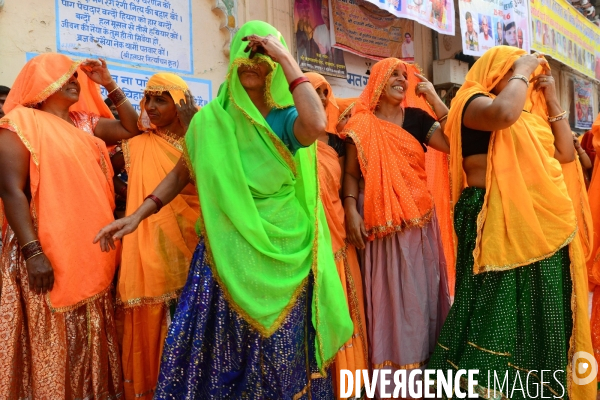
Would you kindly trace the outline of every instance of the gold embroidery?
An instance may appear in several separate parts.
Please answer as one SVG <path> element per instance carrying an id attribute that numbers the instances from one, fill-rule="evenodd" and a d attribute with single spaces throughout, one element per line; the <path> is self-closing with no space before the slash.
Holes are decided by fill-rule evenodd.
<path id="1" fill-rule="evenodd" d="M 504 356 L 510 357 L 512 355 L 509 353 L 501 352 L 497 352 L 483 348 L 479 346 L 472 342 L 468 341 L 467 344 L 479 350 L 490 353 L 495 355 Z"/>
<path id="2" fill-rule="evenodd" d="M 431 138 L 431 137 L 436 130 L 441 127 L 440 123 L 436 121 L 432 125 L 427 134 L 424 141 L 426 145 L 427 144 L 428 144 Z"/>
<path id="3" fill-rule="evenodd" d="M 438 342 L 437 341 L 437 345 L 441 347 L 443 349 L 447 351 L 449 351 L 449 348 L 445 346 Z"/>
<path id="4" fill-rule="evenodd" d="M 0 126 L 7 126 L 11 128 L 10 130 L 16 133 L 27 149 L 30 153 L 35 165 L 39 167 L 39 159 L 37 155 L 34 151 L 32 146 L 23 134 L 17 125 L 8 119 L 4 118 L 0 120 Z"/>
<path id="5" fill-rule="evenodd" d="M 161 130 L 152 130 L 151 132 L 157 136 L 168 142 L 171 145 L 178 150 L 182 152 L 183 151 L 183 147 L 184 137 L 180 137 L 172 133 L 168 130 L 163 131 Z"/>
<path id="6" fill-rule="evenodd" d="M 359 332 L 351 337 L 354 338 L 359 337 L 362 342 L 364 360 L 368 360 L 368 347 L 365 339 L 366 337 L 365 331 L 363 325 L 362 319 L 360 313 L 360 304 L 358 300 L 356 287 L 350 269 L 347 259 L 347 255 L 344 251 L 344 267 L 347 281 L 350 287 L 349 294 L 349 299 L 352 305 L 353 319 L 358 322 L 358 328 Z M 346 245 L 344 249 L 348 248 L 346 243 Z"/>
<path id="7" fill-rule="evenodd" d="M 68 71 L 63 75 L 55 82 L 50 85 L 31 100 L 23 104 L 23 106 L 28 107 L 34 106 L 44 101 L 50 96 L 59 90 L 75 72 L 81 62 L 82 61 L 74 61 Z"/>
<path id="8" fill-rule="evenodd" d="M 446 360 L 454 369 L 459 370 L 460 368 L 455 364 L 449 360 Z"/>
<path id="9" fill-rule="evenodd" d="M 340 115 L 338 119 L 338 123 L 339 122 L 354 108 L 355 104 L 355 102 L 352 102 Z"/>
<path id="10" fill-rule="evenodd" d="M 406 369 L 408 370 L 413 369 L 420 368 L 426 365 L 429 361 L 429 359 L 426 359 L 426 360 L 419 362 L 404 365 L 400 365 L 393 362 L 389 360 L 384 361 L 383 363 L 377 364 L 373 364 L 373 369 L 381 369 L 385 367 L 391 367 L 395 369 Z"/>
<path id="11" fill-rule="evenodd" d="M 57 313 L 55 312 L 61 313 L 71 311 L 76 309 L 86 304 L 94 301 L 100 298 L 110 291 L 112 284 L 107 287 L 107 288 L 92 296 L 88 298 L 82 300 L 74 304 L 69 306 L 59 307 L 53 307 L 50 300 L 50 295 L 48 291 L 45 296 L 47 305 L 52 313 Z"/>
<path id="12" fill-rule="evenodd" d="M 396 232 L 400 232 L 406 229 L 417 227 L 422 227 L 426 225 L 430 222 L 433 215 L 433 208 L 420 217 L 402 221 L 399 225 L 394 225 L 392 221 L 387 221 L 386 225 L 378 226 L 373 227 L 367 231 L 368 236 L 373 235 L 377 237 L 384 237 L 392 233 Z"/>
<path id="13" fill-rule="evenodd" d="M 124 302 L 118 297 L 115 302 L 116 306 L 126 309 L 142 306 L 155 305 L 161 304 L 168 305 L 174 302 L 178 298 L 182 291 L 182 289 L 178 289 L 178 290 L 155 297 L 144 297 L 128 300 Z"/>
<path id="14" fill-rule="evenodd" d="M 184 140 L 182 144 L 182 157 L 186 166 L 188 170 L 189 176 L 193 184 L 195 184 L 196 180 L 195 171 L 193 167 L 185 140 Z"/>
<path id="15" fill-rule="evenodd" d="M 122 143 L 122 150 L 124 158 L 125 164 L 125 169 L 128 175 L 130 174 L 131 162 L 129 161 L 131 161 L 130 157 L 131 155 L 128 143 L 129 143 L 129 140 L 123 140 Z"/>

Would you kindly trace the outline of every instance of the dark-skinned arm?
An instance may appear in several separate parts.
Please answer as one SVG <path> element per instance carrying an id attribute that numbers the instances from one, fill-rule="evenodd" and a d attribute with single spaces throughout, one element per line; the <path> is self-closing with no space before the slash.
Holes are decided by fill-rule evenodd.
<path id="1" fill-rule="evenodd" d="M 5 129 L 0 129 L 0 179 L 0 197 L 4 204 L 5 215 L 18 240 L 20 247 L 38 239 L 31 216 L 29 200 L 25 192 L 29 177 L 30 154 L 16 134 Z M 26 262 L 30 287 L 38 293 L 43 293 L 52 289 L 54 281 L 53 268 L 44 253 L 30 259 Z"/>

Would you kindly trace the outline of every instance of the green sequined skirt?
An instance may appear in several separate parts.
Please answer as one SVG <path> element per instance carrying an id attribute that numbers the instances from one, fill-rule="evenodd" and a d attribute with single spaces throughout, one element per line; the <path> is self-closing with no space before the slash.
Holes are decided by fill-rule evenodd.
<path id="1" fill-rule="evenodd" d="M 455 300 L 440 334 L 435 351 L 427 368 L 440 370 L 479 369 L 477 391 L 482 399 L 520 399 L 541 398 L 542 387 L 544 397 L 568 399 L 566 370 L 568 363 L 568 350 L 572 329 L 570 264 L 567 246 L 545 260 L 507 271 L 473 274 L 473 253 L 476 237 L 476 220 L 484 202 L 485 189 L 467 188 L 463 192 L 455 208 L 455 228 L 458 239 Z M 494 372 L 497 379 L 494 391 Z"/>

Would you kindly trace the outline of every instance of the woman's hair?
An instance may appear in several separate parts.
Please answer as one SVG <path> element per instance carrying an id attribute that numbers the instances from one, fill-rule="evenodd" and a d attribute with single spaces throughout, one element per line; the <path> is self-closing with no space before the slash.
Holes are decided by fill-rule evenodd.
<path id="1" fill-rule="evenodd" d="M 473 19 L 472 18 L 472 14 L 470 12 L 466 12 L 465 16 L 465 20 Z"/>
<path id="2" fill-rule="evenodd" d="M 516 23 L 514 21 L 509 23 L 505 25 L 504 26 L 504 30 L 505 32 L 511 29 L 516 27 Z"/>

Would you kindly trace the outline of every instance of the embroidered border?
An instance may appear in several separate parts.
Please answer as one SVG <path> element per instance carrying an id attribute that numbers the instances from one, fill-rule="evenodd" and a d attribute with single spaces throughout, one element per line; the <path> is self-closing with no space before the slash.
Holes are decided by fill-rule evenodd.
<path id="1" fill-rule="evenodd" d="M 388 360 L 378 364 L 373 364 L 373 369 L 381 369 L 385 367 L 391 367 L 397 369 L 406 369 L 406 370 L 419 368 L 425 366 L 429 361 L 429 357 L 428 359 L 418 362 L 404 365 L 400 365 Z"/>
<path id="2" fill-rule="evenodd" d="M 35 165 L 39 167 L 39 159 L 37 155 L 34 151 L 33 148 L 29 142 L 25 137 L 18 126 L 13 122 L 6 118 L 2 118 L 4 119 L 0 119 L 0 127 L 6 126 L 12 129 L 8 129 L 16 133 L 27 149 L 30 153 Z"/>
<path id="3" fill-rule="evenodd" d="M 60 89 L 75 72 L 80 65 L 81 61 L 74 61 L 68 71 L 59 78 L 58 80 L 51 84 L 31 100 L 23 104 L 23 106 L 28 107 L 34 106 L 45 100 Z"/>

